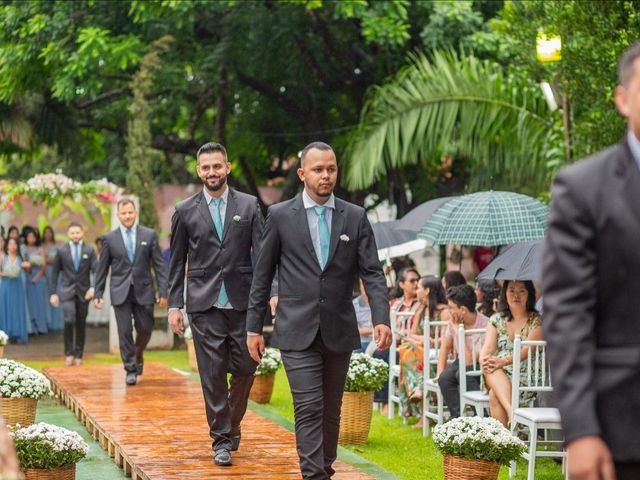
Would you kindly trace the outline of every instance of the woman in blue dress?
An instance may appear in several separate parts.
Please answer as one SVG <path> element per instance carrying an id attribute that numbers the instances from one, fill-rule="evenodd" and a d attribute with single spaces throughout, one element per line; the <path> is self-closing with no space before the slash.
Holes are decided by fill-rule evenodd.
<path id="1" fill-rule="evenodd" d="M 46 276 L 49 281 L 52 275 L 53 265 L 56 259 L 58 251 L 55 239 L 55 234 L 51 226 L 46 226 L 43 231 L 43 245 L 46 258 Z M 64 329 L 64 323 L 62 309 L 60 306 L 54 308 L 48 301 L 47 303 L 49 310 L 49 320 L 48 329 L 51 331 L 58 331 Z M 58 293 L 56 285 L 56 291 L 48 291 L 48 299 L 51 294 Z M 47 282 L 47 286 L 49 287 L 49 282 Z"/>
<path id="2" fill-rule="evenodd" d="M 30 229 L 25 232 L 25 244 L 22 249 L 23 260 L 27 262 L 26 271 L 26 290 L 28 314 L 32 332 L 38 334 L 44 334 L 48 332 L 49 314 L 48 290 L 47 281 L 45 276 L 46 266 L 46 261 L 44 249 L 40 244 L 40 240 L 37 231 L 33 229 Z"/>
<path id="3" fill-rule="evenodd" d="M 27 343 L 27 321 L 25 291 L 23 280 L 23 260 L 20 254 L 18 242 L 14 237 L 7 239 L 5 247 L 5 254 L 2 260 L 2 269 L 0 273 L 2 280 L 0 291 L 0 317 L 3 321 L 3 325 L 0 327 L 9 337 L 12 342 Z"/>

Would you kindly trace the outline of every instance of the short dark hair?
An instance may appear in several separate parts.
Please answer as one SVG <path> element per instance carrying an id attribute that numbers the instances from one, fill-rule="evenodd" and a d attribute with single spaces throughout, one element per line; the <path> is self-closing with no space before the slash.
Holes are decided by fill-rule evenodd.
<path id="1" fill-rule="evenodd" d="M 69 224 L 68 229 L 69 229 L 73 227 L 77 227 L 82 229 L 82 225 L 78 222 L 74 221 Z"/>
<path id="2" fill-rule="evenodd" d="M 447 291 L 447 299 L 453 302 L 459 307 L 466 307 L 471 313 L 475 312 L 475 310 L 477 299 L 473 287 L 467 284 L 466 284 L 449 287 Z"/>
<path id="3" fill-rule="evenodd" d="M 618 76 L 619 84 L 624 87 L 628 86 L 635 73 L 634 63 L 640 56 L 640 42 L 637 42 L 626 49 L 623 53 L 619 61 L 618 68 Z"/>
<path id="4" fill-rule="evenodd" d="M 126 197 L 119 199 L 116 205 L 117 207 L 117 211 L 119 210 L 121 206 L 124 206 L 129 204 L 133 205 L 135 211 L 136 208 L 135 203 L 133 200 L 133 199 Z"/>
<path id="5" fill-rule="evenodd" d="M 200 147 L 197 152 L 196 157 L 197 161 L 199 161 L 199 157 L 203 154 L 208 153 L 213 153 L 217 152 L 222 154 L 226 162 L 227 160 L 227 152 L 225 148 L 222 144 L 215 142 L 207 142 Z"/>
<path id="6" fill-rule="evenodd" d="M 509 284 L 518 281 L 524 284 L 526 290 L 528 295 L 527 296 L 526 310 L 529 312 L 538 312 L 535 308 L 536 299 L 535 296 L 535 287 L 532 281 L 528 280 L 504 280 L 500 294 L 499 305 L 500 313 L 509 321 L 513 319 L 513 315 L 508 305 L 506 294 Z"/>
<path id="7" fill-rule="evenodd" d="M 304 163 L 304 160 L 309 151 L 313 149 L 317 149 L 323 151 L 331 151 L 335 153 L 332 147 L 326 143 L 319 141 L 314 141 L 305 146 L 301 152 L 300 157 L 301 167 Z"/>
<path id="8" fill-rule="evenodd" d="M 445 289 L 447 289 L 454 286 L 463 285 L 467 283 L 465 278 L 461 272 L 457 270 L 452 270 L 445 272 L 443 277 Z"/>

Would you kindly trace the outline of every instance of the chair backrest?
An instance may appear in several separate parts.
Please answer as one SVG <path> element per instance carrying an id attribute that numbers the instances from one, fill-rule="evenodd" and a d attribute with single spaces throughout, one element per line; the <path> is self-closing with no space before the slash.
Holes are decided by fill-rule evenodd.
<path id="1" fill-rule="evenodd" d="M 389 363 L 391 367 L 397 364 L 396 357 L 397 343 L 398 345 L 400 339 L 408 335 L 411 330 L 411 319 L 414 315 L 414 312 L 408 311 L 398 312 L 396 307 L 390 311 L 390 319 L 392 335 L 392 340 L 389 352 Z"/>
<path id="2" fill-rule="evenodd" d="M 461 395 L 467 391 L 466 378 L 467 375 L 480 377 L 482 383 L 483 375 L 479 358 L 485 334 L 486 334 L 486 328 L 469 329 L 465 329 L 463 323 L 458 326 L 458 351 L 459 373 L 459 382 Z M 470 352 L 471 356 L 470 362 L 468 362 L 465 345 L 467 336 L 472 336 L 476 337 L 472 343 Z"/>
<path id="3" fill-rule="evenodd" d="M 520 397 L 523 392 L 549 392 L 553 391 L 551 380 L 549 367 L 546 356 L 546 341 L 542 340 L 523 340 L 519 334 L 514 338 L 513 361 L 512 386 L 512 411 L 516 409 L 520 404 Z"/>
<path id="4" fill-rule="evenodd" d="M 428 314 L 426 312 L 423 333 L 423 361 L 425 380 L 433 377 L 437 368 L 438 357 L 441 345 L 445 335 L 449 323 L 446 321 L 435 320 L 431 321 Z M 434 370 L 433 374 L 430 370 Z"/>

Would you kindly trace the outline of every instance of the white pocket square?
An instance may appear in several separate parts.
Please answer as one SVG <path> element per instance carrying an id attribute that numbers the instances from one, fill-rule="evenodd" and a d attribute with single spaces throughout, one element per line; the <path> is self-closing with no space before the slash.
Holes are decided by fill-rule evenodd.
<path id="1" fill-rule="evenodd" d="M 145 241 L 141 241 L 140 245 L 142 246 L 146 246 L 147 244 L 147 242 Z"/>
<path id="2" fill-rule="evenodd" d="M 82 257 L 82 259 L 88 259 L 88 255 L 87 254 L 83 254 Z"/>

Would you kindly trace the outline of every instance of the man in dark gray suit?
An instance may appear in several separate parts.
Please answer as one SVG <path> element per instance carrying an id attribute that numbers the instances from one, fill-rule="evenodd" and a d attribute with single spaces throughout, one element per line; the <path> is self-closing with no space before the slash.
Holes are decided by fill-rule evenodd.
<path id="1" fill-rule="evenodd" d="M 276 311 L 275 334 L 293 395 L 296 424 L 296 440 L 302 474 L 305 479 L 328 479 L 334 474 L 332 465 L 336 458 L 342 396 L 352 350 L 359 348 L 360 340 L 356 318 L 351 299 L 357 274 L 363 280 L 371 309 L 375 340 L 379 348 L 386 349 L 390 346 L 389 309 L 386 282 L 378 260 L 376 244 L 364 209 L 337 198 L 333 194 L 338 172 L 336 157 L 331 147 L 323 142 L 314 142 L 303 150 L 298 175 L 304 183 L 304 191 L 293 199 L 270 207 L 254 274 L 247 316 L 248 348 L 253 359 L 258 363 L 265 348 L 262 331 L 272 280 L 278 267 L 278 302 Z"/>
<path id="2" fill-rule="evenodd" d="M 223 145 L 211 142 L 202 146 L 197 153 L 197 172 L 204 185 L 203 190 L 178 204 L 172 219 L 169 283 L 169 322 L 174 332 L 181 335 L 184 331 L 184 320 L 180 310 L 184 304 L 184 284 L 185 266 L 187 278 L 186 308 L 190 322 L 205 401 L 207 417 L 213 442 L 214 462 L 222 466 L 232 465 L 231 451 L 237 450 L 240 442 L 240 424 L 245 412 L 256 366 L 247 352 L 245 322 L 247 305 L 253 270 L 251 260 L 252 251 L 257 254 L 263 226 L 263 217 L 256 198 L 227 187 L 227 177 L 231 169 Z M 232 375 L 229 388 L 226 380 L 229 371 Z"/>
<path id="3" fill-rule="evenodd" d="M 52 275 L 49 281 L 49 290 L 55 292 L 57 284 L 59 295 L 54 293 L 50 297 L 50 303 L 55 307 L 62 303 L 64 322 L 64 339 L 65 365 L 81 365 L 85 342 L 85 332 L 88 303 L 93 297 L 94 289 L 91 284 L 91 273 L 96 272 L 97 260 L 94 249 L 83 242 L 83 229 L 79 223 L 72 222 L 68 229 L 69 243 L 60 248 L 53 264 Z"/>
<path id="4" fill-rule="evenodd" d="M 543 259 L 544 331 L 555 389 L 554 396 L 559 408 L 568 449 L 568 469 L 571 480 L 594 479 L 640 479 L 640 231 L 640 42 L 625 51 L 619 65 L 619 83 L 615 95 L 616 107 L 628 119 L 628 132 L 621 142 L 585 160 L 565 168 L 558 174 L 553 187 L 548 231 Z"/>
<path id="5" fill-rule="evenodd" d="M 137 384 L 137 376 L 143 373 L 143 353 L 151 337 L 154 321 L 153 306 L 156 301 L 156 291 L 151 271 L 153 266 L 159 290 L 159 305 L 165 308 L 167 304 L 167 273 L 156 232 L 144 226 L 136 225 L 137 212 L 133 200 L 125 198 L 118 201 L 116 206 L 118 218 L 121 225 L 104 237 L 102 250 L 99 257 L 95 283 L 94 306 L 99 309 L 103 306 L 103 297 L 108 271 L 111 270 L 110 294 L 118 329 L 120 355 L 126 371 L 126 385 L 133 385 Z M 132 318 L 135 325 L 136 339 L 134 345 Z"/>

